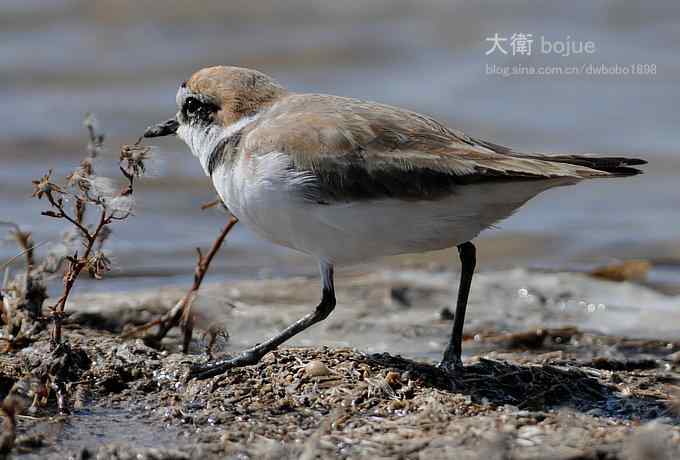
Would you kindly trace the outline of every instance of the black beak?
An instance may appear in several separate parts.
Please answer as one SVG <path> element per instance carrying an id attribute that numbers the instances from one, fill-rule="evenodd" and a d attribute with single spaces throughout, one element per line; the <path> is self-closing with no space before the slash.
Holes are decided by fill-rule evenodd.
<path id="1" fill-rule="evenodd" d="M 146 138 L 160 137 L 175 134 L 179 126 L 179 122 L 174 118 L 173 118 L 166 121 L 153 126 L 148 127 L 142 136 Z"/>

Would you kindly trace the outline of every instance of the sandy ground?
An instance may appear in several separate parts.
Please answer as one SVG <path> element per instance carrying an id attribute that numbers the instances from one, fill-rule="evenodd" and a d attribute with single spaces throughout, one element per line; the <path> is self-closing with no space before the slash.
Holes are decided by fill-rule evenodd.
<path id="1" fill-rule="evenodd" d="M 253 366 L 204 381 L 185 380 L 189 365 L 206 360 L 205 343 L 198 330 L 190 355 L 179 354 L 177 333 L 164 341 L 161 351 L 147 346 L 141 339 L 121 340 L 120 329 L 145 322 L 174 304 L 184 291 L 179 288 L 132 293 L 80 296 L 68 308 L 74 313 L 66 333 L 69 345 L 51 353 L 44 333 L 29 347 L 0 356 L 0 391 L 4 397 L 12 388 L 34 385 L 48 374 L 63 379 L 69 415 L 59 415 L 53 393 L 44 405 L 30 409 L 17 419 L 17 438 L 12 455 L 21 458 L 171 459 L 200 458 L 607 458 L 678 458 L 680 454 L 680 340 L 680 301 L 631 283 L 611 283 L 573 274 L 528 272 L 520 270 L 480 273 L 473 286 L 466 329 L 465 368 L 452 379 L 433 366 L 445 344 L 451 324 L 446 308 L 455 293 L 457 273 L 419 268 L 339 276 L 338 307 L 329 319 Z M 299 279 L 245 281 L 206 286 L 196 303 L 199 327 L 220 326 L 228 331 L 231 339 L 218 341 L 217 354 L 231 353 L 274 332 L 311 309 L 318 297 L 317 279 Z"/>

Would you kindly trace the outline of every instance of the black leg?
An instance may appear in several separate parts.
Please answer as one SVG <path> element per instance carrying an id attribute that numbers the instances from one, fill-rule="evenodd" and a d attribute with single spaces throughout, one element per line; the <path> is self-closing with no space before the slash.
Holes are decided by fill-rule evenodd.
<path id="1" fill-rule="evenodd" d="M 470 241 L 457 246 L 462 266 L 457 302 L 452 331 L 449 343 L 444 353 L 443 359 L 440 365 L 446 371 L 451 372 L 462 365 L 461 355 L 462 351 L 462 346 L 463 328 L 466 309 L 470 288 L 476 264 L 476 248 Z"/>
<path id="2" fill-rule="evenodd" d="M 333 265 L 322 262 L 320 266 L 322 281 L 322 298 L 315 310 L 289 326 L 277 335 L 255 346 L 244 351 L 235 357 L 211 362 L 190 368 L 189 378 L 207 378 L 221 374 L 233 368 L 256 364 L 263 356 L 273 350 L 290 338 L 326 318 L 333 310 L 336 304 L 333 280 Z"/>

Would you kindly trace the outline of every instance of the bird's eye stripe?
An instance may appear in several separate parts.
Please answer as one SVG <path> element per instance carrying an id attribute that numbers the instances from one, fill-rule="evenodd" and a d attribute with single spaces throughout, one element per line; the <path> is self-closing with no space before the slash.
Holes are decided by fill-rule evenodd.
<path id="1" fill-rule="evenodd" d="M 196 122 L 203 124 L 207 124 L 212 122 L 216 113 L 220 110 L 219 106 L 207 100 L 203 100 L 193 96 L 187 96 L 182 105 L 181 112 L 182 119 L 187 121 Z"/>
<path id="2" fill-rule="evenodd" d="M 192 112 L 198 109 L 201 105 L 201 104 L 196 98 L 190 97 L 189 96 L 184 103 L 183 109 L 188 112 Z"/>
<path id="3" fill-rule="evenodd" d="M 218 106 L 210 102 L 200 100 L 194 97 L 188 97 L 183 104 L 182 109 L 185 113 L 189 112 L 193 112 L 202 111 L 207 113 L 214 112 L 220 110 Z"/>

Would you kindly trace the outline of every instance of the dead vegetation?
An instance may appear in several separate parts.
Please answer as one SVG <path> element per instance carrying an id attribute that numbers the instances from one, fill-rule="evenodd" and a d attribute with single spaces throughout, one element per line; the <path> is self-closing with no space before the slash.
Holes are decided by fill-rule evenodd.
<path id="1" fill-rule="evenodd" d="M 11 234 L 25 259 L 25 271 L 12 277 L 7 267 L 0 293 L 2 305 L 2 339 L 4 353 L 16 353 L 29 346 L 36 347 L 38 342 L 44 339 L 43 332 L 51 325 L 48 350 L 42 350 L 37 361 L 16 380 L 18 386 L 31 389 L 32 401 L 30 405 L 19 405 L 14 394 L 10 391 L 3 404 L 8 436 L 13 432 L 14 420 L 21 410 L 45 406 L 53 398 L 60 414 L 69 413 L 68 389 L 92 363 L 85 350 L 63 338 L 63 324 L 68 315 L 66 306 L 75 284 L 83 272 L 96 279 L 101 279 L 112 267 L 105 245 L 112 232 L 111 224 L 130 218 L 134 209 L 134 180 L 143 174 L 152 149 L 138 145 L 122 147 L 119 159 L 119 167 L 126 184 L 117 190 L 115 180 L 97 174 L 95 166 L 103 148 L 104 135 L 99 132 L 94 117 L 88 114 L 84 122 L 89 138 L 86 157 L 60 184 L 53 180 L 51 171 L 33 182 L 33 197 L 47 202 L 49 209 L 42 212 L 42 216 L 65 221 L 69 227 L 60 242 L 51 245 L 49 251 L 41 258 L 36 253 L 37 247 L 30 232 L 23 231 L 17 224 L 9 223 Z M 63 279 L 63 290 L 54 303 L 45 307 L 48 280 L 59 276 Z M 3 441 L 3 448 L 10 448 L 6 436 Z"/>
<path id="2" fill-rule="evenodd" d="M 60 242 L 51 244 L 47 252 L 40 257 L 35 250 L 48 242 L 36 244 L 31 234 L 12 222 L 0 222 L 11 229 L 9 233 L 20 249 L 20 253 L 5 264 L 5 272 L 0 292 L 0 310 L 2 351 L 10 358 L 30 346 L 32 351 L 24 358 L 28 363 L 1 374 L 4 383 L 12 382 L 12 388 L 0 391 L 4 397 L 0 412 L 4 418 L 3 433 L 0 439 L 0 454 L 8 454 L 16 445 L 17 418 L 23 411 L 40 412 L 55 404 L 57 413 L 64 415 L 83 405 L 82 394 L 88 388 L 85 384 L 92 366 L 92 358 L 79 342 L 64 337 L 63 329 L 70 314 L 66 308 L 74 287 L 81 275 L 86 274 L 95 279 L 102 279 L 111 268 L 111 261 L 104 245 L 112 234 L 112 224 L 127 220 L 134 212 L 134 182 L 146 172 L 146 163 L 151 159 L 152 149 L 141 145 L 141 138 L 133 145 L 124 145 L 120 151 L 118 167 L 125 183 L 119 187 L 113 179 L 99 175 L 95 167 L 103 150 L 104 135 L 98 131 L 96 120 L 89 114 L 84 122 L 89 138 L 86 157 L 61 183 L 54 180 L 51 171 L 33 182 L 33 197 L 47 202 L 49 209 L 42 212 L 43 216 L 64 221 L 68 228 Z M 137 331 L 158 325 L 158 332 L 147 336 L 145 341 L 157 347 L 171 328 L 181 325 L 184 331 L 184 345 L 185 353 L 192 338 L 194 321 L 192 304 L 213 258 L 237 220 L 232 216 L 205 257 L 199 248 L 193 286 L 171 311 Z M 63 283 L 62 292 L 52 304 L 45 306 L 48 280 L 61 276 Z M 120 388 L 118 380 L 130 378 L 129 369 L 116 368 L 116 375 L 99 381 L 110 391 Z M 25 260 L 25 271 L 12 277 L 8 266 L 21 256 Z M 207 327 L 211 349 L 216 337 L 224 332 Z M 26 389 L 21 398 L 17 389 Z M 44 340 L 49 328 L 48 341 Z"/>
<path id="3" fill-rule="evenodd" d="M 116 221 L 123 221 L 132 215 L 134 207 L 134 180 L 144 172 L 144 162 L 150 158 L 150 148 L 139 146 L 124 146 L 120 155 L 120 170 L 127 184 L 118 191 L 113 180 L 95 173 L 95 163 L 103 149 L 104 135 L 98 132 L 95 118 L 89 114 L 84 122 L 89 135 L 86 158 L 60 184 L 53 180 L 51 171 L 33 182 L 33 197 L 46 201 L 50 208 L 41 214 L 50 218 L 64 220 L 69 226 L 60 243 L 54 244 L 42 260 L 38 260 L 35 251 L 36 247 L 30 232 L 22 231 L 18 225 L 10 223 L 12 235 L 25 258 L 26 266 L 25 273 L 10 280 L 8 268 L 0 294 L 2 299 L 5 351 L 19 349 L 29 344 L 36 333 L 48 323 L 52 324 L 51 338 L 54 350 L 62 344 L 62 325 L 67 315 L 66 306 L 74 286 L 82 272 L 86 271 L 92 278 L 101 279 L 111 268 L 111 262 L 104 246 L 112 231 L 110 226 Z M 43 303 L 48 298 L 46 280 L 57 275 L 62 271 L 63 291 L 54 303 L 48 306 L 49 315 L 43 316 Z"/>
<path id="4" fill-rule="evenodd" d="M 56 219 L 62 219 L 70 223 L 75 230 L 74 240 L 79 241 L 72 253 L 64 256 L 66 267 L 63 274 L 63 292 L 54 304 L 48 307 L 50 314 L 49 320 L 53 325 L 52 340 L 55 348 L 62 344 L 62 326 L 65 316 L 65 307 L 74 285 L 83 270 L 87 271 L 92 278 L 101 279 L 111 268 L 111 262 L 104 250 L 104 246 L 112 231 L 110 227 L 114 221 L 123 221 L 132 215 L 134 207 L 134 180 L 144 172 L 145 168 L 144 162 L 149 159 L 151 148 L 138 146 L 123 146 L 120 156 L 120 170 L 127 182 L 123 188 L 116 192 L 114 180 L 95 174 L 95 162 L 101 151 L 105 136 L 97 131 L 96 122 L 92 116 L 88 116 L 84 122 L 89 134 L 88 154 L 81 162 L 78 168 L 67 177 L 65 184 L 59 185 L 51 181 L 51 172 L 34 182 L 33 196 L 39 199 L 45 197 L 51 208 L 41 214 Z M 92 223 L 88 223 L 86 216 L 91 213 L 96 213 Z"/>
<path id="5" fill-rule="evenodd" d="M 161 342 L 172 328 L 181 326 L 183 333 L 182 351 L 187 354 L 193 336 L 194 324 L 194 315 L 192 309 L 193 302 L 209 269 L 211 262 L 221 247 L 227 236 L 239 220 L 231 215 L 229 221 L 221 231 L 205 257 L 200 248 L 196 248 L 197 254 L 197 259 L 192 286 L 182 298 L 177 302 L 173 308 L 159 318 L 125 332 L 122 337 L 130 338 L 145 333 L 144 338 L 145 343 L 155 348 L 161 348 Z M 209 337 L 207 353 L 211 354 L 215 342 L 220 335 L 228 338 L 228 332 L 209 324 L 205 331 Z M 152 327 L 159 327 L 155 333 L 148 332 Z M 210 207 L 218 203 L 212 202 L 202 208 Z"/>

